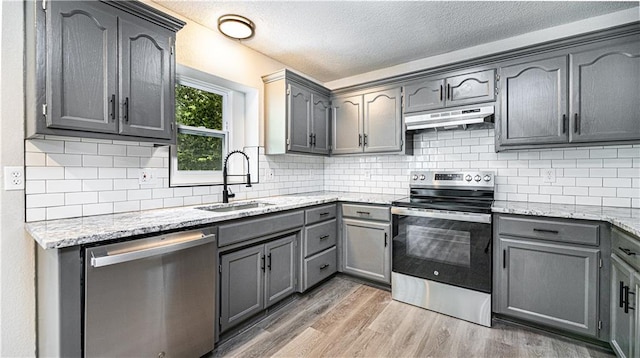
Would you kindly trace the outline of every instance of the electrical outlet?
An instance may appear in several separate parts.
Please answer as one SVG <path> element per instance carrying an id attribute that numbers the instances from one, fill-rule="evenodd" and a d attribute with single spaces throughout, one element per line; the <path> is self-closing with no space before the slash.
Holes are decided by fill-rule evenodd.
<path id="1" fill-rule="evenodd" d="M 555 169 L 549 168 L 542 170 L 543 178 L 543 182 L 546 183 L 554 183 L 556 180 Z"/>
<path id="2" fill-rule="evenodd" d="M 4 190 L 23 190 L 25 185 L 24 181 L 24 167 L 4 166 Z"/>
<path id="3" fill-rule="evenodd" d="M 267 169 L 266 172 L 266 180 L 269 181 L 273 181 L 275 176 L 275 170 L 273 169 Z"/>
<path id="4" fill-rule="evenodd" d="M 156 181 L 156 176 L 155 169 L 140 169 L 139 174 L 139 184 L 144 185 L 154 185 Z"/>

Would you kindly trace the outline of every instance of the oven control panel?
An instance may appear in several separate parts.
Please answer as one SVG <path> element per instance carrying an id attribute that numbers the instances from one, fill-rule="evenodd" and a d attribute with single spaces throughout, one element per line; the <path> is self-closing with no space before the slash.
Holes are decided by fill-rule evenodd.
<path id="1" fill-rule="evenodd" d="M 422 171 L 415 171 L 411 173 L 411 179 L 410 186 L 415 187 L 434 186 L 432 187 L 443 186 L 452 186 L 479 187 L 493 189 L 495 182 L 495 173 L 490 171 L 470 172 L 444 172 Z"/>

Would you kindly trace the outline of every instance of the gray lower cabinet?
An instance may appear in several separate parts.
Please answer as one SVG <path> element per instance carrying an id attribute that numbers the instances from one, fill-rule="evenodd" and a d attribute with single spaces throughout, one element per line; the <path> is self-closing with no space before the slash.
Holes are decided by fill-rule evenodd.
<path id="1" fill-rule="evenodd" d="M 126 140 L 149 141 L 165 144 L 175 143 L 174 126 L 175 119 L 174 98 L 175 57 L 173 47 L 176 33 L 184 23 L 137 2 L 59 1 L 46 1 L 47 10 L 28 11 L 27 21 L 33 21 L 35 26 L 27 26 L 27 81 L 31 92 L 28 97 L 27 137 L 46 134 Z"/>
<path id="2" fill-rule="evenodd" d="M 472 71 L 450 76 L 428 77 L 408 84 L 404 86 L 405 99 L 404 106 L 404 113 L 410 113 L 419 112 L 448 107 L 452 107 L 477 103 L 488 102 L 494 101 L 496 96 L 495 89 L 495 69 Z"/>
<path id="3" fill-rule="evenodd" d="M 640 255 L 640 238 L 627 233 L 614 227 L 612 231 L 611 280 L 611 311 L 611 326 L 610 343 L 618 357 L 631 358 L 640 358 Z"/>
<path id="4" fill-rule="evenodd" d="M 303 237 L 301 251 L 301 259 L 300 282 L 299 292 L 303 292 L 334 274 L 337 270 L 337 231 L 336 204 L 331 204 L 305 210 L 305 227 L 303 231 Z"/>
<path id="5" fill-rule="evenodd" d="M 609 340 L 609 257 L 610 247 L 608 226 L 601 222 L 500 214 L 494 216 L 494 258 L 493 262 L 494 286 L 493 310 L 498 314 L 532 322 L 560 330 L 574 333 L 605 341 Z"/>
<path id="6" fill-rule="evenodd" d="M 296 291 L 296 278 L 297 272 L 296 235 L 293 234 L 277 240 L 221 255 L 220 260 L 220 332 L 223 332 L 288 296 Z"/>
<path id="7" fill-rule="evenodd" d="M 393 87 L 352 95 L 344 95 L 333 98 L 331 102 L 333 111 L 332 124 L 332 154 L 388 153 L 399 153 L 405 150 L 405 135 L 402 122 L 402 92 L 401 87 Z"/>
<path id="8" fill-rule="evenodd" d="M 265 87 L 266 154 L 283 154 L 288 152 L 317 154 L 328 155 L 330 150 L 330 134 L 329 130 L 330 120 L 330 113 L 329 90 L 286 69 L 262 77 Z"/>
<path id="9" fill-rule="evenodd" d="M 388 284 L 390 284 L 391 268 L 390 224 L 387 222 L 379 222 L 368 220 L 345 218 L 342 221 L 342 264 L 343 272 L 356 276 Z"/>
<path id="10" fill-rule="evenodd" d="M 640 141 L 640 103 L 637 99 L 640 88 L 640 36 L 634 35 L 611 40 L 599 42 L 567 50 L 555 51 L 552 55 L 540 56 L 506 63 L 499 68 L 500 79 L 501 109 L 496 121 L 496 140 L 497 150 L 614 142 Z"/>

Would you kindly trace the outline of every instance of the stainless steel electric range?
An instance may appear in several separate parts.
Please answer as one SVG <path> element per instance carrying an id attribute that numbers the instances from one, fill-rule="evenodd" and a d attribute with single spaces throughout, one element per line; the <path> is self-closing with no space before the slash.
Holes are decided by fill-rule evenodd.
<path id="1" fill-rule="evenodd" d="M 491 207 L 494 196 L 494 172 L 435 172 L 421 171 L 411 173 L 410 196 L 392 203 L 393 227 L 392 254 L 392 295 L 393 299 L 449 315 L 486 326 L 491 326 L 491 290 L 492 286 L 491 251 L 492 226 Z"/>

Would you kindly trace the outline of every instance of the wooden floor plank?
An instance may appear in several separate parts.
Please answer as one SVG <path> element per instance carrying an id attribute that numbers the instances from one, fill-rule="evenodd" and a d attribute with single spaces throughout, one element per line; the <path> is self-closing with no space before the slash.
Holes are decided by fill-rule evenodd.
<path id="1" fill-rule="evenodd" d="M 489 328 L 392 300 L 389 292 L 355 282 L 338 275 L 326 283 L 297 299 L 238 335 L 219 345 L 209 357 L 427 357 L 584 357 L 603 358 L 615 357 L 611 352 L 577 341 L 501 321 L 497 321 Z"/>

